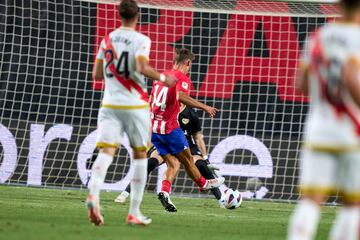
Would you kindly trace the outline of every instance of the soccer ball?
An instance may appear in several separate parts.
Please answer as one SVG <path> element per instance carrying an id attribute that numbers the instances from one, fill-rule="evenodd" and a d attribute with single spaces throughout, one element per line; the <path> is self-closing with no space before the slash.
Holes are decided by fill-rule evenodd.
<path id="1" fill-rule="evenodd" d="M 235 209 L 239 207 L 241 205 L 242 201 L 242 197 L 238 190 L 235 190 L 235 191 L 229 188 L 230 189 L 226 189 L 222 195 L 221 200 L 220 198 L 220 203 L 224 208 L 229 209 Z"/>

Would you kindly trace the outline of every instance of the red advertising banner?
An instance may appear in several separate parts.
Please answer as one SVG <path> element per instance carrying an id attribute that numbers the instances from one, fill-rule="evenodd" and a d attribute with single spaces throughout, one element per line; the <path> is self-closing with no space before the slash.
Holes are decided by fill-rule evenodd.
<path id="1" fill-rule="evenodd" d="M 267 84 L 273 84 L 277 86 L 277 96 L 284 101 L 292 101 L 301 102 L 309 100 L 294 89 L 294 82 L 298 60 L 300 56 L 302 43 L 299 38 L 300 33 L 307 36 L 308 32 L 299 32 L 296 26 L 295 18 L 291 16 L 272 16 L 250 15 L 232 14 L 228 16 L 227 24 L 223 30 L 215 50 L 215 54 L 211 56 L 208 65 L 204 68 L 208 71 L 204 73 L 202 79 L 192 79 L 199 84 L 194 88 L 192 94 L 196 96 L 204 96 L 213 98 L 230 99 L 233 93 L 235 84 L 242 81 L 249 82 L 257 82 Z M 201 20 L 194 17 L 195 12 L 170 10 L 161 9 L 157 13 L 157 22 L 148 24 L 139 24 L 137 30 L 150 37 L 152 41 L 151 62 L 158 70 L 162 71 L 171 67 L 175 43 L 180 42 L 186 34 L 191 36 L 191 30 L 208 31 L 213 27 L 201 25 Z M 117 5 L 99 4 L 97 11 L 95 54 L 102 38 L 121 25 L 117 12 Z M 272 3 L 271 8 L 276 9 L 280 13 L 285 13 L 291 10 L 287 3 Z M 325 12 L 334 11 L 334 5 L 323 5 L 318 8 Z M 249 1 L 239 1 L 235 8 L 241 10 L 245 5 L 250 6 Z M 252 1 L 254 8 L 255 5 L 269 8 L 269 3 L 262 3 L 262 1 Z M 102 89 L 104 84 L 100 81 L 94 81 L 93 85 L 94 89 Z M 202 47 L 200 42 L 189 40 L 186 45 Z M 260 47 L 254 45 L 254 41 L 260 41 Z M 261 39 L 256 39 L 260 31 Z"/>

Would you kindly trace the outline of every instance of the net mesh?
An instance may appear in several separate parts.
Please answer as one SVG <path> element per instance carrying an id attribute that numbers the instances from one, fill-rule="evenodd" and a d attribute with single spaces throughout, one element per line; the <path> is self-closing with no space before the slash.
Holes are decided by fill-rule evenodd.
<path id="1" fill-rule="evenodd" d="M 247 192 L 251 197 L 278 199 L 298 199 L 296 191 L 298 170 L 297 162 L 301 140 L 304 118 L 307 111 L 308 99 L 296 92 L 293 86 L 294 76 L 298 58 L 306 38 L 315 28 L 338 17 L 338 9 L 332 1 L 327 2 L 234 0 L 230 1 L 188 0 L 176 1 L 154 0 L 140 1 L 141 13 L 138 30 L 152 39 L 151 64 L 161 71 L 172 67 L 174 47 L 187 47 L 197 55 L 190 73 L 193 83 L 191 95 L 209 105 L 217 107 L 221 111 L 214 119 L 210 119 L 201 111 L 197 112 L 201 119 L 211 162 L 217 164 L 229 187 Z M 115 1 L 81 1 L 59 0 L 39 1 L 1 0 L 0 5 L 0 113 L 0 184 L 13 184 L 85 188 L 88 177 L 88 167 L 95 144 L 97 115 L 102 95 L 103 82 L 91 80 L 91 72 L 94 58 L 101 39 L 121 24 L 118 18 Z M 110 169 L 106 178 L 105 189 L 122 190 L 130 179 L 130 163 L 128 142 L 124 136 L 123 145 Z M 198 193 L 197 189 L 182 170 L 173 184 L 173 193 Z M 147 190 L 156 191 L 163 167 L 158 172 L 151 173 Z"/>
<path id="2" fill-rule="evenodd" d="M 264 15 L 270 14 L 275 15 L 288 15 L 299 16 L 303 15 L 308 16 L 313 15 L 317 16 L 321 15 L 332 16 L 337 16 L 339 13 L 338 9 L 336 5 L 336 0 L 311 1 L 311 0 L 294 1 L 288 0 L 283 1 L 279 0 L 204 0 L 182 0 L 178 1 L 164 0 L 155 0 L 149 1 L 141 0 L 137 2 L 143 7 L 162 9 L 174 9 L 204 12 L 210 12 L 236 14 L 242 14 L 251 15 L 255 14 Z M 100 3 L 116 4 L 120 1 L 114 0 L 89 0 L 93 2 Z"/>

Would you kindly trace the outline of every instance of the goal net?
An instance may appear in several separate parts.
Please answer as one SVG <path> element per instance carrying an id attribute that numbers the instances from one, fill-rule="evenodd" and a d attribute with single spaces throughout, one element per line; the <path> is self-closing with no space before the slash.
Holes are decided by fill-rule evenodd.
<path id="1" fill-rule="evenodd" d="M 214 119 L 209 119 L 201 110 L 197 112 L 202 121 L 205 141 L 209 150 L 210 161 L 220 167 L 220 172 L 226 179 L 226 186 L 242 191 L 251 197 L 289 200 L 297 199 L 298 158 L 304 120 L 309 100 L 297 92 L 293 87 L 294 75 L 298 58 L 307 35 L 317 27 L 337 17 L 338 11 L 333 1 L 198 0 L 154 0 L 150 1 L 140 0 L 141 14 L 138 30 L 152 39 L 151 62 L 160 71 L 171 68 L 174 48 L 183 47 L 191 49 L 196 55 L 190 74 L 193 83 L 191 95 L 209 105 L 217 107 L 220 111 Z M 102 1 L 56 0 L 40 1 L 0 0 L 0 183 L 52 187 L 86 188 L 89 160 L 95 147 L 96 121 L 102 94 L 103 82 L 92 80 L 91 73 L 94 58 L 102 38 L 121 24 L 117 15 L 116 1 Z M 131 176 L 128 140 L 123 135 L 122 147 L 108 172 L 104 188 L 112 190 L 123 190 Z M 198 193 L 197 189 L 182 169 L 174 183 L 172 191 L 176 193 Z M 148 191 L 157 191 L 164 166 L 149 176 Z"/>

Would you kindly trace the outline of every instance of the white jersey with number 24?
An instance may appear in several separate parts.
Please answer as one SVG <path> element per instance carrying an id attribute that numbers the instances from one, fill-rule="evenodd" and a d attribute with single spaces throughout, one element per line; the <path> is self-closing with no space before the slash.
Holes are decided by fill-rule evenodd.
<path id="1" fill-rule="evenodd" d="M 106 37 L 102 41 L 96 58 L 103 60 L 105 84 L 105 89 L 102 104 L 105 107 L 128 106 L 142 106 L 147 104 L 148 98 L 147 100 L 148 95 L 144 76 L 136 71 L 136 58 L 143 57 L 149 59 L 149 55 L 151 43 L 150 38 L 130 28 L 120 27 L 112 32 Z"/>

